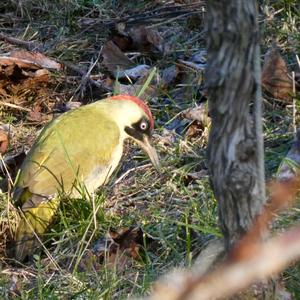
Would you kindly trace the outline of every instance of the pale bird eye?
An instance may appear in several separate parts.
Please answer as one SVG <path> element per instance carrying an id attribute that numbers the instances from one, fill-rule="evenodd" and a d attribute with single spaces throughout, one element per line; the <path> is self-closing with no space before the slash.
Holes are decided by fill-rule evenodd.
<path id="1" fill-rule="evenodd" d="M 141 130 L 146 130 L 148 126 L 149 125 L 145 122 L 141 122 L 140 126 Z"/>

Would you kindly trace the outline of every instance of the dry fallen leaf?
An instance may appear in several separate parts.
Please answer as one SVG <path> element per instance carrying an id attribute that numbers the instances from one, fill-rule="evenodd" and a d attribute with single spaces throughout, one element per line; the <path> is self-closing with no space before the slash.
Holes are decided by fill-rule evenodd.
<path id="1" fill-rule="evenodd" d="M 41 53 L 37 52 L 31 52 L 24 50 L 21 50 L 17 51 L 13 51 L 9 54 L 11 58 L 16 58 L 27 61 L 31 62 L 41 68 L 47 69 L 51 69 L 59 71 L 62 69 L 62 65 L 59 63 Z"/>
<path id="2" fill-rule="evenodd" d="M 129 28 L 128 34 L 130 38 L 131 38 L 133 42 L 133 46 L 138 49 L 145 51 L 156 52 L 158 51 L 163 54 L 166 52 L 165 45 L 163 38 L 161 36 L 158 31 L 148 28 L 144 26 L 140 26 L 138 27 L 134 27 L 130 29 Z"/>
<path id="3" fill-rule="evenodd" d="M 49 121 L 53 118 L 52 117 L 51 115 L 47 115 L 43 113 L 42 114 L 42 109 L 40 105 L 36 104 L 33 108 L 33 110 L 28 113 L 26 119 L 32 122 L 39 123 L 44 123 Z"/>
<path id="4" fill-rule="evenodd" d="M 168 86 L 174 82 L 177 77 L 179 73 L 179 70 L 177 66 L 176 65 L 172 65 L 163 70 L 162 74 L 162 78 L 163 84 L 167 89 L 168 87 Z"/>
<path id="5" fill-rule="evenodd" d="M 158 141 L 158 144 L 164 147 L 168 147 L 173 146 L 176 142 L 178 138 L 174 130 L 169 130 L 165 128 L 164 128 L 162 133 L 161 134 L 161 135 L 154 134 L 155 139 Z"/>
<path id="6" fill-rule="evenodd" d="M 95 242 L 92 248 L 87 251 L 87 253 L 81 262 L 80 267 L 82 270 L 93 269 L 97 270 L 101 268 L 103 263 L 109 268 L 116 268 L 120 271 L 124 270 L 126 266 L 130 263 L 132 259 L 137 259 L 140 257 L 139 252 L 140 249 L 143 245 L 144 238 L 143 236 L 144 234 L 141 228 L 137 227 L 131 227 L 129 228 L 123 228 L 117 231 L 112 230 L 108 232 L 107 236 L 99 239 Z"/>
<path id="7" fill-rule="evenodd" d="M 150 66 L 142 64 L 143 65 L 138 65 L 129 69 L 124 70 L 123 72 L 119 72 L 118 77 L 120 79 L 128 77 L 133 80 L 135 81 L 140 78 L 142 78 L 148 75 L 150 68 Z"/>
<path id="8" fill-rule="evenodd" d="M 6 66 L 17 65 L 19 68 L 24 69 L 29 69 L 33 70 L 42 69 L 49 69 L 58 70 L 58 71 L 62 69 L 62 65 L 40 53 L 36 52 L 30 52 L 25 50 L 21 50 L 19 51 L 15 51 L 11 52 L 9 56 L 1 56 L 0 59 L 0 65 L 2 66 Z"/>
<path id="9" fill-rule="evenodd" d="M 262 70 L 262 84 L 263 88 L 275 98 L 289 102 L 292 100 L 292 86 L 293 86 L 291 77 L 289 75 L 286 63 L 280 54 L 279 50 L 276 46 L 272 46 L 268 51 L 265 56 L 265 58 Z"/>
<path id="10" fill-rule="evenodd" d="M 134 96 L 137 95 L 143 86 L 143 85 L 136 84 L 130 85 L 121 84 L 117 84 L 116 88 L 115 88 L 118 92 L 120 94 L 125 94 Z M 157 94 L 157 89 L 153 86 L 151 85 L 147 87 L 143 94 L 138 97 L 142 99 L 145 100 L 155 97 Z"/>
<path id="11" fill-rule="evenodd" d="M 136 65 L 111 41 L 108 41 L 103 47 L 102 53 L 103 57 L 103 63 L 114 77 L 120 79 L 130 78 L 133 81 L 135 81 L 146 76 L 149 72 L 150 66 L 144 64 Z"/>
<path id="12" fill-rule="evenodd" d="M 113 41 L 109 41 L 104 44 L 102 51 L 103 61 L 103 63 L 109 71 L 112 74 L 116 77 L 118 76 L 118 72 L 123 71 L 127 69 L 129 69 L 135 66 L 135 64 L 115 45 Z"/>
<path id="13" fill-rule="evenodd" d="M 206 125 L 210 123 L 210 119 L 208 116 L 208 110 L 206 102 L 199 105 L 199 106 L 187 109 L 186 110 L 182 112 L 182 116 L 192 121 L 197 121 L 204 124 L 205 127 Z"/>
<path id="14" fill-rule="evenodd" d="M 203 127 L 203 124 L 198 121 L 193 121 L 189 126 L 185 134 L 185 138 L 189 139 L 202 137 L 202 136 L 204 132 L 205 127 Z"/>
<path id="15" fill-rule="evenodd" d="M 117 32 L 113 35 L 112 39 L 119 48 L 124 51 L 131 51 L 133 50 L 151 52 L 153 53 L 158 52 L 164 54 L 168 52 L 167 47 L 162 37 L 158 31 L 148 28 L 144 26 L 132 27 L 127 29 L 125 24 L 119 23 L 116 28 Z"/>
<path id="16" fill-rule="evenodd" d="M 35 70 L 40 68 L 40 66 L 31 61 L 28 60 L 15 57 L 3 56 L 1 56 L 0 59 L 0 65 L 3 66 L 17 65 L 20 68 L 26 68 Z"/>
<path id="17" fill-rule="evenodd" d="M 205 137 L 206 139 L 208 131 L 208 130 L 211 120 L 208 115 L 208 111 L 207 104 L 205 103 L 201 103 L 200 105 L 196 107 L 190 108 L 182 112 L 182 116 L 187 119 L 191 121 L 192 121 L 188 127 L 188 128 L 185 134 L 185 137 L 189 139 L 194 138 Z"/>
<path id="18" fill-rule="evenodd" d="M 1 129 L 0 130 L 0 154 L 5 154 L 8 149 L 9 142 L 8 133 Z"/>
<path id="19" fill-rule="evenodd" d="M 38 81 L 43 82 L 48 82 L 49 80 L 49 76 L 50 74 L 48 70 L 46 69 L 41 69 L 37 70 L 34 74 L 34 76 Z"/>

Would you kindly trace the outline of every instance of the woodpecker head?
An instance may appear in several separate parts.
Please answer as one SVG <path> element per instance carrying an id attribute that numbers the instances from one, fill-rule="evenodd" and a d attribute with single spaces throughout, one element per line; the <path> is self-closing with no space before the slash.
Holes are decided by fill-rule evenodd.
<path id="1" fill-rule="evenodd" d="M 123 120 L 123 129 L 125 133 L 126 137 L 130 138 L 136 142 L 148 155 L 151 161 L 155 168 L 159 171 L 160 167 L 159 159 L 156 150 L 152 147 L 150 142 L 153 129 L 154 129 L 154 121 L 150 110 L 146 104 L 140 99 L 136 97 L 127 95 L 120 95 L 109 98 L 109 100 L 117 100 L 120 105 L 122 109 L 122 116 L 119 117 Z"/>

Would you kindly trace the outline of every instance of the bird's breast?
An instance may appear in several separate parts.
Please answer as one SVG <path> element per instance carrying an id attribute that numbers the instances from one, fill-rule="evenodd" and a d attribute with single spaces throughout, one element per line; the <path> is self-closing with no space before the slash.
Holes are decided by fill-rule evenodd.
<path id="1" fill-rule="evenodd" d="M 95 165 L 89 175 L 84 181 L 86 187 L 89 193 L 94 193 L 96 190 L 98 188 L 107 182 L 115 169 L 118 165 L 121 159 L 123 151 L 123 143 L 120 143 L 114 150 L 111 156 L 111 158 L 109 162 L 105 165 L 101 164 L 95 164 Z"/>

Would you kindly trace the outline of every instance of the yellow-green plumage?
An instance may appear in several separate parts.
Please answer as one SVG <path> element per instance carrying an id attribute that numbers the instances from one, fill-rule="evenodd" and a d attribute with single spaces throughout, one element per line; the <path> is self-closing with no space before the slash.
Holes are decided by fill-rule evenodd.
<path id="1" fill-rule="evenodd" d="M 49 196 L 57 192 L 57 190 L 62 190 L 68 193 L 72 192 L 78 194 L 72 187 L 76 179 L 85 182 L 89 175 L 96 166 L 108 167 L 112 156 L 113 150 L 119 142 L 120 136 L 118 126 L 112 121 L 108 117 L 101 109 L 94 109 L 94 105 L 90 105 L 63 115 L 49 124 L 41 133 L 35 144 L 29 153 L 24 163 L 16 185 L 21 188 L 28 187 L 30 192 L 36 194 Z"/>
<path id="2" fill-rule="evenodd" d="M 33 229 L 37 235 L 43 234 L 51 222 L 59 206 L 58 193 L 64 193 L 72 197 L 78 197 L 83 190 L 77 187 L 80 183 L 88 193 L 94 192 L 96 188 L 105 183 L 118 164 L 122 154 L 123 141 L 126 137 L 123 128 L 127 123 L 135 122 L 141 115 L 141 108 L 131 101 L 115 101 L 108 98 L 66 113 L 54 120 L 44 128 L 24 161 L 14 188 L 13 199 L 16 206 L 20 207 L 22 214 L 20 223 L 15 236 L 16 246 L 15 258 L 22 260 L 32 253 L 38 242 L 34 237 Z"/>
<path id="3" fill-rule="evenodd" d="M 15 237 L 16 243 L 15 256 L 19 261 L 23 261 L 26 256 L 34 252 L 37 247 L 39 246 L 39 242 L 35 235 L 39 236 L 45 232 L 48 227 L 51 223 L 54 217 L 59 206 L 59 202 L 60 202 L 58 198 L 54 198 L 49 201 L 43 201 L 36 205 L 36 207 L 24 208 L 21 217 Z"/>

